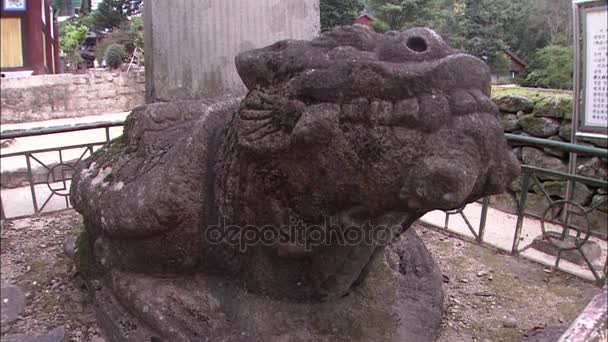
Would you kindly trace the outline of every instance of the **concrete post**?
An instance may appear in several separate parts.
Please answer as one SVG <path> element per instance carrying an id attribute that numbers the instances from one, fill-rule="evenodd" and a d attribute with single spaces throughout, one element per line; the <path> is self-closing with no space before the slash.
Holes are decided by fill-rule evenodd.
<path id="1" fill-rule="evenodd" d="M 147 102 L 166 101 L 182 99 L 195 99 L 230 92 L 240 92 L 245 90 L 235 68 L 234 59 L 237 54 L 250 49 L 262 47 L 282 39 L 309 39 L 319 34 L 320 26 L 319 0 L 146 0 L 145 9 L 145 44 L 146 90 Z"/>

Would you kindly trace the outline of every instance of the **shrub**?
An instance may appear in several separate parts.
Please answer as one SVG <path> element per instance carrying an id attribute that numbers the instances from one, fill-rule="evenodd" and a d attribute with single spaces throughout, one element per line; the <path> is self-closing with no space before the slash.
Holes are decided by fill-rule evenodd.
<path id="1" fill-rule="evenodd" d="M 113 44 L 108 47 L 105 56 L 106 64 L 110 67 L 114 69 L 120 67 L 125 59 L 129 56 L 128 55 L 125 49 L 124 45 L 118 44 Z"/>
<path id="2" fill-rule="evenodd" d="M 385 22 L 380 20 L 376 20 L 372 23 L 372 27 L 371 28 L 376 32 L 382 33 L 386 32 L 390 30 L 390 26 Z"/>
<path id="3" fill-rule="evenodd" d="M 108 34 L 98 44 L 97 53 L 98 59 L 102 59 L 104 57 L 107 50 L 112 44 L 120 44 L 124 46 L 127 53 L 129 56 L 133 52 L 135 48 L 139 48 L 142 52 L 144 47 L 143 17 L 136 17 L 131 20 L 126 22 L 119 28 L 114 30 Z"/>
<path id="4" fill-rule="evenodd" d="M 524 82 L 525 86 L 533 86 L 547 88 L 572 89 L 573 83 L 573 50 L 571 46 L 553 45 L 548 45 L 537 52 L 531 72 L 527 76 Z"/>

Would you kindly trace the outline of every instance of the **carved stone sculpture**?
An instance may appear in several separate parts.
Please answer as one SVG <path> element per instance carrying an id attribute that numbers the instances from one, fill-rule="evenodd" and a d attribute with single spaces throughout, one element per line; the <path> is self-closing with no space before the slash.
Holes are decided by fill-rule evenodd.
<path id="1" fill-rule="evenodd" d="M 423 214 L 434 209 L 455 209 L 481 197 L 502 192 L 516 175 L 519 164 L 506 145 L 496 107 L 490 99 L 490 73 L 485 63 L 472 56 L 453 52 L 436 33 L 424 27 L 379 35 L 364 27 L 340 27 L 311 41 L 281 41 L 262 49 L 245 52 L 236 57 L 236 67 L 249 92 L 244 99 L 153 104 L 138 108 L 128 117 L 123 136 L 88 159 L 75 174 L 71 191 L 72 204 L 83 215 L 95 262 L 94 276 L 102 284 L 95 292 L 101 322 L 111 340 L 215 341 L 417 341 L 432 340 L 440 324 L 442 307 L 441 276 L 428 253 L 413 231 L 405 231 Z"/>

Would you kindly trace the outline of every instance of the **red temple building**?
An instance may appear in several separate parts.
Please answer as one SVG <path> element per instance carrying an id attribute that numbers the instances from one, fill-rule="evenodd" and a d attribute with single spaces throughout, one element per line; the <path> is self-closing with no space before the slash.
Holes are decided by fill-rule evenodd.
<path id="1" fill-rule="evenodd" d="M 365 8 L 360 14 L 360 15 L 354 24 L 359 24 L 364 25 L 370 27 L 375 20 L 375 17 L 368 12 L 367 8 Z"/>
<path id="2" fill-rule="evenodd" d="M 58 27 L 51 10 L 52 0 L 0 0 L 0 30 L 1 34 L 0 39 L 0 71 L 2 77 L 21 76 L 60 73 L 60 67 Z"/>

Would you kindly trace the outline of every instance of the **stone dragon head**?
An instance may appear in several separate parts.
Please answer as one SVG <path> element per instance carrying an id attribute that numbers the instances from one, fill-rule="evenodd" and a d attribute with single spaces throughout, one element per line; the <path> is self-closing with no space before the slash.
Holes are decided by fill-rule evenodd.
<path id="1" fill-rule="evenodd" d="M 470 55 L 454 52 L 432 29 L 415 28 L 402 32 L 376 33 L 361 25 L 335 28 L 311 41 L 284 40 L 264 48 L 241 53 L 236 59 L 237 70 L 249 91 L 233 121 L 239 146 L 283 181 L 281 188 L 270 185 L 267 190 L 279 189 L 304 218 L 314 220 L 336 207 L 337 203 L 366 207 L 369 212 L 403 211 L 419 214 L 435 209 L 454 209 L 486 195 L 502 192 L 518 172 L 518 162 L 507 146 L 498 117 L 498 109 L 490 99 L 490 70 L 484 62 Z"/>

